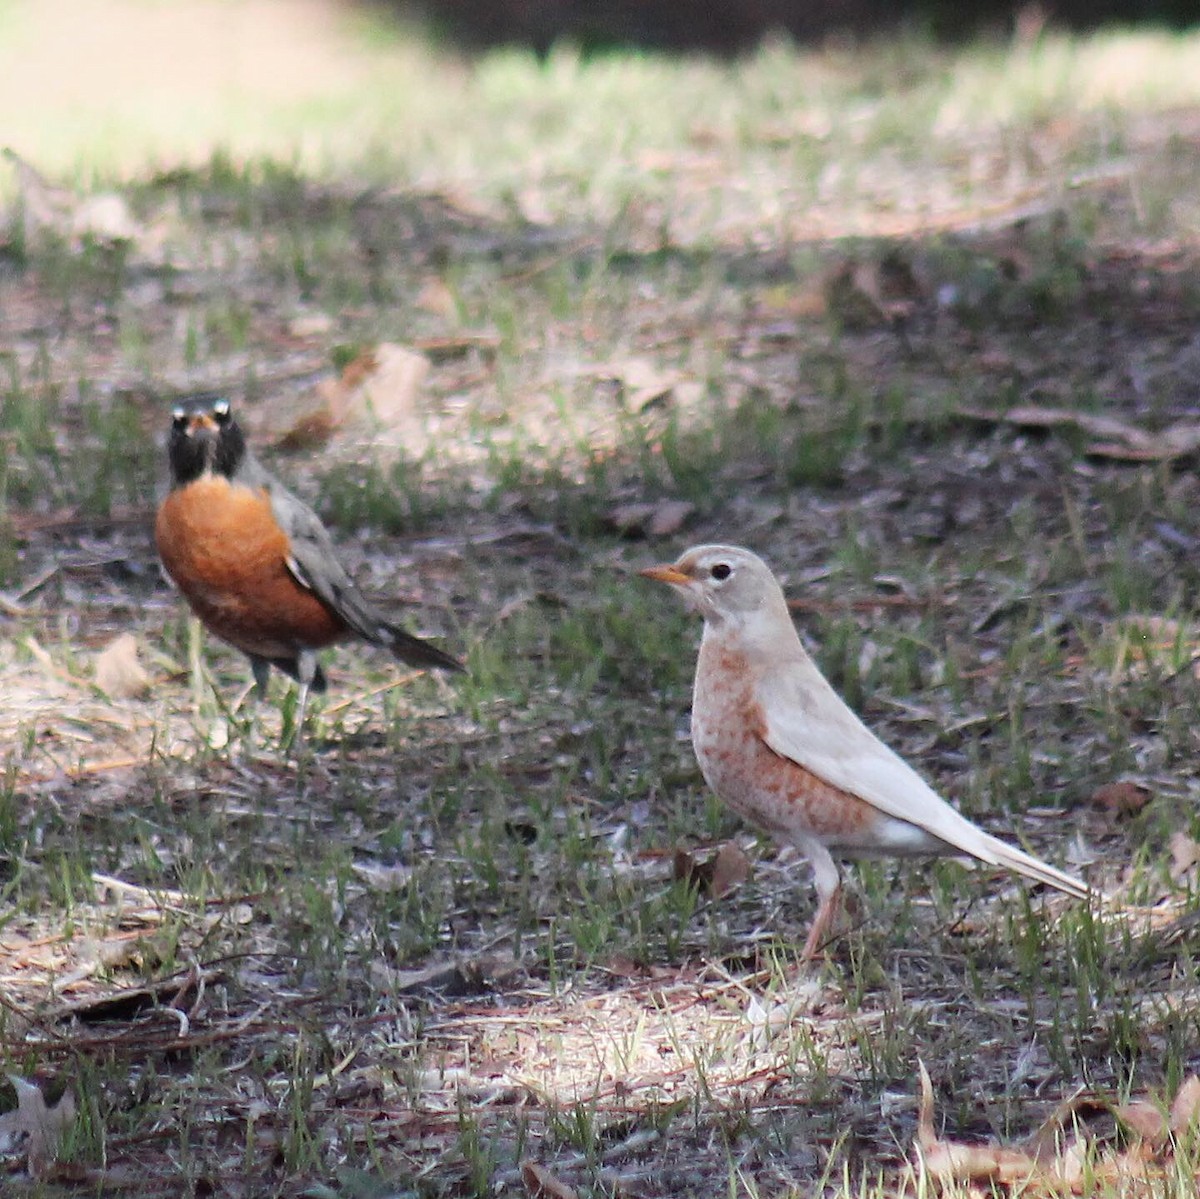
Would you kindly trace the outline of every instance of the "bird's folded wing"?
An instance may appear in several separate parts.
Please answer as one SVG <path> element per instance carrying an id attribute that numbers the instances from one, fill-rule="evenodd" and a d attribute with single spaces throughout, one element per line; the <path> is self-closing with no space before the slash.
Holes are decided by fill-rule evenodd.
<path id="1" fill-rule="evenodd" d="M 828 783 L 865 800 L 886 815 L 914 825 L 966 853 L 995 864 L 992 839 L 945 802 L 915 770 L 871 733 L 809 661 L 785 671 L 774 672 L 760 683 L 757 694 L 765 727 L 763 739 L 772 751 L 791 760 Z"/>
<path id="2" fill-rule="evenodd" d="M 269 489 L 274 515 L 289 539 L 291 553 L 287 565 L 296 580 L 333 608 L 352 630 L 368 640 L 377 640 L 386 626 L 341 564 L 331 537 L 315 512 L 280 484 L 272 480 Z"/>

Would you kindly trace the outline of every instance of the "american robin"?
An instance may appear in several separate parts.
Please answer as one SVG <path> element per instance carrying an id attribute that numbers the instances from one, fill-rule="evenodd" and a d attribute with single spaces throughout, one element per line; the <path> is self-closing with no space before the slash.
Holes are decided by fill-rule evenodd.
<path id="1" fill-rule="evenodd" d="M 690 549 L 673 564 L 648 567 L 641 575 L 673 586 L 705 619 L 695 678 L 692 711 L 692 743 L 706 781 L 719 798 L 748 820 L 795 845 L 812 865 L 819 904 L 801 956 L 807 960 L 817 955 L 838 908 L 842 886 L 835 858 L 897 855 L 965 855 L 1009 869 L 1080 899 L 1091 895 L 1087 884 L 984 832 L 940 798 L 918 773 L 873 735 L 834 691 L 805 650 L 793 625 L 782 589 L 766 564 L 747 549 L 712 544 Z"/>
<path id="2" fill-rule="evenodd" d="M 165 569 L 204 626 L 249 657 L 260 697 L 264 692 L 272 665 L 300 683 L 295 728 L 301 729 L 308 691 L 323 692 L 328 684 L 315 654 L 322 648 L 353 636 L 385 648 L 409 665 L 462 671 L 459 660 L 386 620 L 364 596 L 337 558 L 332 539 L 317 515 L 261 466 L 249 449 L 227 399 L 203 397 L 175 408 L 168 447 L 172 487 L 158 509 L 155 531 L 158 550 Z"/>

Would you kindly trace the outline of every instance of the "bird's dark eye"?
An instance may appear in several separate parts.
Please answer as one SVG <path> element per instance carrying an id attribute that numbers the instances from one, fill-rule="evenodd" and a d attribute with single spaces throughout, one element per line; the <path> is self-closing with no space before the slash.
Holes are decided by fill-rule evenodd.
<path id="1" fill-rule="evenodd" d="M 722 581 L 728 578 L 732 572 L 731 567 L 725 563 L 718 563 L 713 565 L 710 571 L 711 577 L 716 580 Z"/>
<path id="2" fill-rule="evenodd" d="M 213 418 L 218 425 L 224 425 L 228 423 L 231 417 L 231 411 L 229 402 L 225 400 L 221 400 L 214 403 L 211 410 Z"/>

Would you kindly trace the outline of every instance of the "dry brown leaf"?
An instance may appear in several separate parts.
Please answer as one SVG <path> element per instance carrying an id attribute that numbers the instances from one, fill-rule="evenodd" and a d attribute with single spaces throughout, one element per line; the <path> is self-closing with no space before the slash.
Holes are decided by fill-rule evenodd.
<path id="1" fill-rule="evenodd" d="M 1079 1094 L 1062 1102 L 1028 1143 L 1029 1151 L 996 1146 L 974 1146 L 939 1140 L 934 1132 L 932 1084 L 922 1062 L 917 1144 L 927 1174 L 937 1182 L 972 1181 L 1020 1189 L 1019 1194 L 1031 1195 L 1094 1194 L 1101 1186 L 1117 1186 L 1120 1194 L 1134 1196 L 1157 1194 L 1154 1182 L 1162 1179 L 1175 1147 L 1168 1134 L 1186 1130 L 1200 1109 L 1200 1079 L 1193 1075 L 1182 1084 L 1172 1106 L 1169 1125 L 1162 1105 L 1143 1098 L 1118 1105 L 1093 1095 Z M 1064 1139 L 1064 1134 L 1080 1115 L 1098 1111 L 1110 1112 L 1136 1136 L 1129 1148 L 1118 1152 L 1084 1133 Z"/>
<path id="2" fill-rule="evenodd" d="M 296 316 L 288 323 L 288 331 L 291 336 L 302 339 L 321 338 L 332 332 L 334 328 L 334 320 L 329 314 L 321 312 L 312 312 Z"/>
<path id="3" fill-rule="evenodd" d="M 1144 785 L 1128 781 L 1118 781 L 1100 786 L 1092 794 L 1089 801 L 1091 805 L 1107 813 L 1115 819 L 1135 814 L 1147 806 L 1153 796 L 1151 790 Z"/>
<path id="4" fill-rule="evenodd" d="M 1170 1119 L 1170 1131 L 1177 1136 L 1186 1132 L 1200 1117 L 1200 1077 L 1194 1074 L 1188 1076 L 1181 1085 L 1171 1106 Z"/>
<path id="5" fill-rule="evenodd" d="M 521 1176 L 530 1199 L 577 1199 L 577 1191 L 541 1165 L 528 1159 L 521 1163 Z"/>
<path id="6" fill-rule="evenodd" d="M 657 504 L 647 526 L 647 531 L 651 536 L 660 537 L 671 536 L 679 532 L 687 520 L 695 510 L 695 505 L 688 501 L 678 500 L 665 500 Z"/>
<path id="7" fill-rule="evenodd" d="M 2 154 L 14 165 L 21 204 L 24 238 L 32 244 L 43 234 L 53 234 L 67 239 L 77 248 L 87 241 L 110 245 L 137 241 L 145 232 L 135 219 L 126 200 L 118 193 L 106 192 L 80 198 L 65 189 L 52 185 L 34 166 L 7 147 Z"/>
<path id="8" fill-rule="evenodd" d="M 462 358 L 473 353 L 484 359 L 494 359 L 502 342 L 498 335 L 486 333 L 465 333 L 452 336 L 423 338 L 413 342 L 413 348 L 427 357 L 434 363 Z"/>
<path id="9" fill-rule="evenodd" d="M 1178 830 L 1171 835 L 1168 843 L 1172 859 L 1170 870 L 1171 877 L 1178 882 L 1194 871 L 1200 860 L 1200 844 L 1182 830 Z"/>
<path id="10" fill-rule="evenodd" d="M 919 1062 L 921 1096 L 919 1104 L 917 1142 L 921 1161 L 929 1175 L 939 1182 L 962 1181 L 983 1181 L 1008 1185 L 1029 1180 L 1038 1172 L 1038 1163 L 1026 1152 L 995 1145 L 972 1145 L 938 1138 L 934 1128 L 934 1105 L 932 1083 L 923 1062 Z"/>
<path id="11" fill-rule="evenodd" d="M 255 427 L 256 434 L 264 441 L 287 450 L 309 449 L 327 441 L 344 421 L 349 400 L 349 392 L 339 377 L 320 380 L 309 395 L 297 398 L 290 397 L 274 402 L 268 407 L 260 407 L 260 418 Z"/>
<path id="12" fill-rule="evenodd" d="M 1129 1130 L 1144 1140 L 1157 1145 L 1166 1138 L 1168 1128 L 1166 1115 L 1160 1106 L 1146 1099 L 1136 1099 L 1114 1107 L 1114 1114 Z"/>
<path id="13" fill-rule="evenodd" d="M 109 698 L 124 698 L 142 695 L 150 688 L 151 677 L 139 660 L 139 645 L 136 637 L 130 633 L 122 633 L 114 639 L 97 654 L 95 662 L 95 683 Z"/>
<path id="14" fill-rule="evenodd" d="M 607 522 L 618 531 L 630 535 L 643 535 L 654 510 L 655 505 L 649 502 L 631 502 L 614 506 L 606 515 Z"/>
<path id="15" fill-rule="evenodd" d="M 398 345 L 384 343 L 357 356 L 345 366 L 339 376 L 322 379 L 306 396 L 281 398 L 259 407 L 252 431 L 262 442 L 290 450 L 306 449 L 325 443 L 345 425 L 355 422 L 391 427 L 412 415 L 417 395 L 430 367 L 430 360 L 424 355 Z"/>
<path id="16" fill-rule="evenodd" d="M 616 505 L 607 514 L 607 522 L 618 531 L 628 536 L 668 537 L 678 533 L 695 510 L 695 505 L 688 501 L 670 499 L 653 502 L 635 502 Z"/>
<path id="17" fill-rule="evenodd" d="M 824 281 L 823 294 L 826 310 L 849 329 L 864 329 L 890 325 L 909 316 L 924 293 L 907 258 L 892 252 L 879 260 L 865 262 L 849 259 L 836 268 Z"/>
<path id="18" fill-rule="evenodd" d="M 957 416 L 989 424 L 1010 424 L 1024 428 L 1047 430 L 1068 427 L 1075 428 L 1094 440 L 1087 445 L 1086 451 L 1090 456 L 1134 463 L 1168 461 L 1193 455 L 1200 450 L 1200 423 L 1184 420 L 1155 433 L 1105 415 L 1047 406 L 1021 405 L 1002 412 L 990 412 L 970 407 L 955 409 Z"/>
<path id="19" fill-rule="evenodd" d="M 684 881 L 687 885 L 703 890 L 706 885 L 706 863 L 702 862 L 691 853 L 684 849 L 676 848 L 673 855 L 672 864 L 672 878 L 676 881 Z"/>
<path id="20" fill-rule="evenodd" d="M 1048 430 L 1067 427 L 1076 428 L 1093 437 L 1104 438 L 1132 445 L 1150 445 L 1152 438 L 1145 431 L 1113 417 L 1078 410 L 1035 405 L 1018 405 L 1002 411 L 993 412 L 964 406 L 956 410 L 958 415 L 981 422 L 995 424 L 1010 424 L 1025 428 Z"/>
<path id="21" fill-rule="evenodd" d="M 714 855 L 703 861 L 684 850 L 676 850 L 673 859 L 673 877 L 711 897 L 719 899 L 730 893 L 750 875 L 750 862 L 746 855 L 735 842 L 727 842 L 721 846 Z"/>
<path id="22" fill-rule="evenodd" d="M 422 283 L 414 302 L 419 309 L 450 320 L 457 316 L 458 304 L 451 289 L 441 277 L 429 276 Z"/>
<path id="23" fill-rule="evenodd" d="M 749 877 L 751 868 L 749 859 L 735 842 L 727 842 L 721 847 L 712 863 L 711 877 L 709 883 L 710 894 L 716 898 L 721 898 L 730 893 Z"/>
<path id="24" fill-rule="evenodd" d="M 53 185 L 34 167 L 10 148 L 5 147 L 3 155 L 14 167 L 20 199 L 24 239 L 31 243 L 45 230 L 64 231 L 69 221 L 73 198 L 66 190 Z"/>
<path id="25" fill-rule="evenodd" d="M 363 418 L 388 428 L 413 414 L 418 394 L 430 369 L 429 359 L 413 350 L 391 343 L 381 343 L 373 351 L 348 365 L 343 373 L 342 382 L 351 388 L 346 409 L 347 420 Z M 357 384 L 352 384 L 351 379 L 358 379 Z"/>
<path id="26" fill-rule="evenodd" d="M 48 1106 L 38 1085 L 10 1073 L 8 1077 L 16 1093 L 18 1106 L 15 1110 L 0 1116 L 0 1154 L 11 1154 L 23 1143 L 30 1174 L 37 1177 L 56 1156 L 63 1134 L 75 1119 L 75 1101 L 73 1093 L 68 1089 L 53 1107 Z"/>
<path id="27" fill-rule="evenodd" d="M 1179 422 L 1168 427 L 1155 435 L 1144 435 L 1144 439 L 1134 444 L 1096 442 L 1088 446 L 1088 453 L 1094 456 L 1135 463 L 1169 461 L 1194 456 L 1200 448 L 1200 425 L 1192 422 Z"/>
<path id="28" fill-rule="evenodd" d="M 134 218 L 132 212 L 123 197 L 115 193 L 100 193 L 85 198 L 76 206 L 71 219 L 70 228 L 73 243 L 77 245 L 86 241 L 112 245 L 135 242 L 144 235 L 144 231 Z"/>
<path id="29" fill-rule="evenodd" d="M 614 381 L 619 385 L 624 406 L 631 412 L 638 413 L 657 401 L 666 399 L 682 381 L 682 377 L 678 371 L 661 368 L 647 358 L 634 357 L 627 359 L 610 362 L 596 368 L 593 373 L 599 378 Z"/>

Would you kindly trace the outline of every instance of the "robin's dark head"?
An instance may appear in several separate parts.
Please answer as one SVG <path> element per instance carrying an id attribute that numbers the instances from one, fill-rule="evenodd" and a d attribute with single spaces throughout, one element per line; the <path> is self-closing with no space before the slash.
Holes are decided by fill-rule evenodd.
<path id="1" fill-rule="evenodd" d="M 191 400 L 176 407 L 173 412 L 173 422 L 168 444 L 168 452 L 173 484 L 178 486 L 191 482 L 207 472 L 232 477 L 245 457 L 247 450 L 245 439 L 240 427 L 234 419 L 228 399 L 221 397 L 205 397 Z"/>

